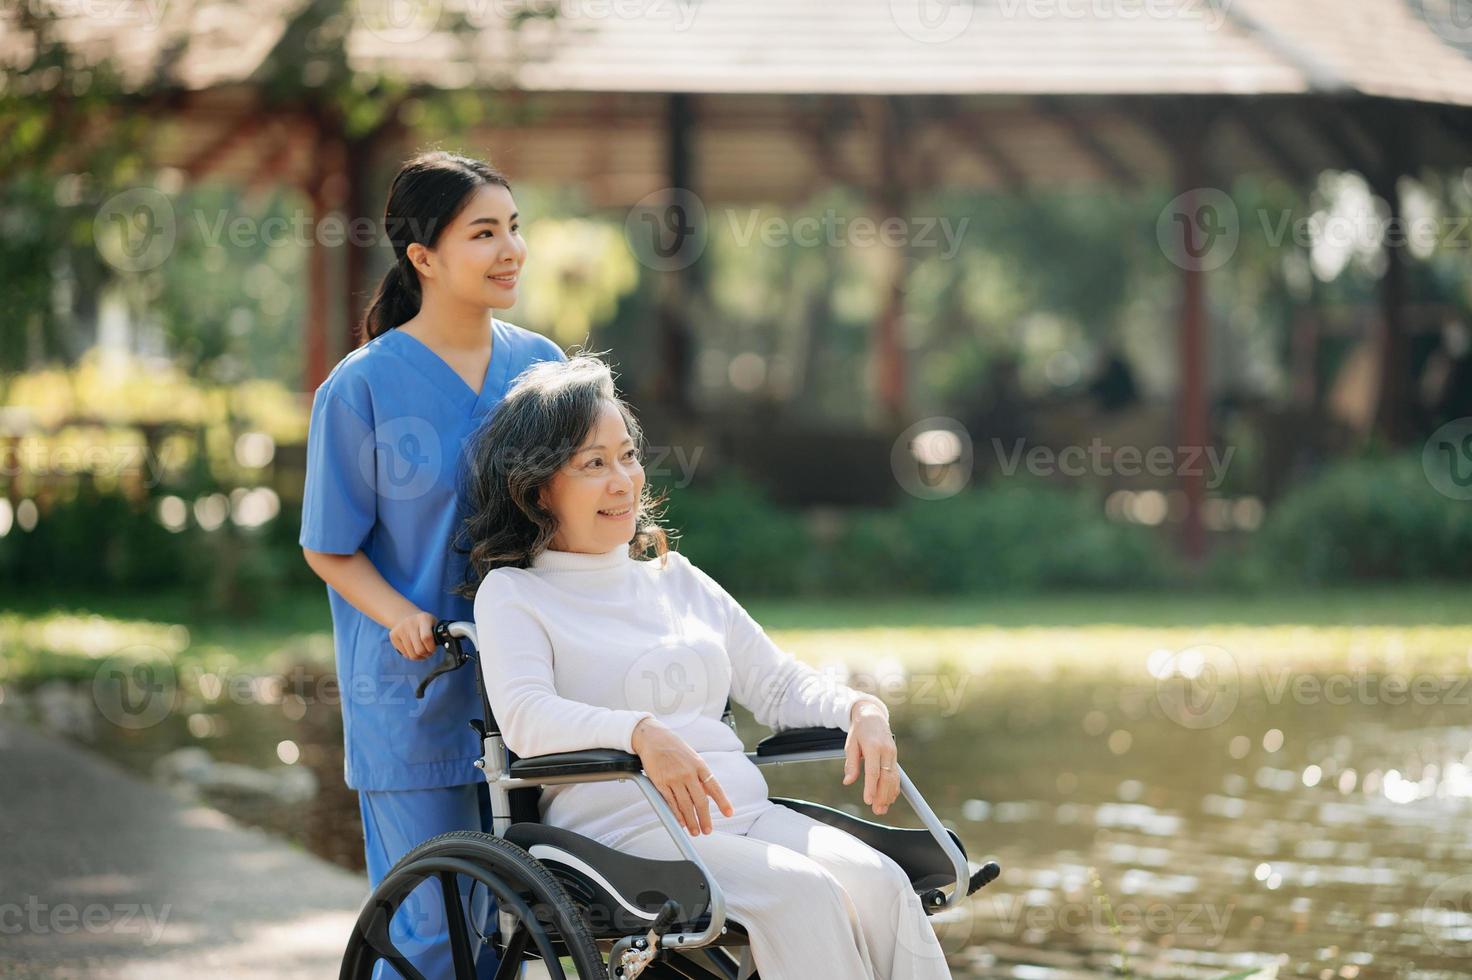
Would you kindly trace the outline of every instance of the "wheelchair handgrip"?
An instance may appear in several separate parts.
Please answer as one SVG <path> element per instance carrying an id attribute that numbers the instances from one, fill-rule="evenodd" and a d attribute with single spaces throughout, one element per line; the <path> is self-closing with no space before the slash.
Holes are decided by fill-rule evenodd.
<path id="1" fill-rule="evenodd" d="M 974 873 L 970 880 L 967 892 L 968 896 L 996 879 L 1000 874 L 1001 869 L 998 863 L 990 860 Z"/>

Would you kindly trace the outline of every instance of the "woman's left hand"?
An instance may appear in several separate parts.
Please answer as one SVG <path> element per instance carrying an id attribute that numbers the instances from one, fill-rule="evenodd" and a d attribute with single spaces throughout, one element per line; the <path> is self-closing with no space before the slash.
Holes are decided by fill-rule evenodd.
<path id="1" fill-rule="evenodd" d="M 843 785 L 850 785 L 858 776 L 862 764 L 864 772 L 864 802 L 870 805 L 876 815 L 884 815 L 899 794 L 900 784 L 895 767 L 898 751 L 889 726 L 887 709 L 871 701 L 859 700 L 851 707 L 850 726 L 845 747 L 846 758 Z"/>

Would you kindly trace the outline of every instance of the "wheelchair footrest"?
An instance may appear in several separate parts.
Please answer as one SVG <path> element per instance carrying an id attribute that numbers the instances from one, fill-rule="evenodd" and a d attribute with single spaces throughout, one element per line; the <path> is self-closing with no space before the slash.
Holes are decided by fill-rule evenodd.
<path id="1" fill-rule="evenodd" d="M 557 878 L 579 909 L 595 938 L 615 938 L 650 929 L 667 900 L 673 899 L 680 906 L 679 924 L 687 929 L 708 911 L 709 893 L 704 876 L 694 864 L 684 860 L 662 860 L 625 854 L 575 832 L 538 823 L 523 822 L 510 825 L 503 837 L 530 853 Z"/>

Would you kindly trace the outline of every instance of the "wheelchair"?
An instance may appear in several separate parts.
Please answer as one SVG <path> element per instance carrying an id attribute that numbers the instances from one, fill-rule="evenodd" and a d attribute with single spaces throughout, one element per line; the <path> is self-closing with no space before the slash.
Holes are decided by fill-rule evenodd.
<path id="1" fill-rule="evenodd" d="M 520 759 L 505 747 L 487 698 L 478 657 L 465 651 L 462 640 L 479 649 L 472 623 L 441 621 L 434 634 L 447 656 L 419 684 L 418 698 L 435 678 L 474 660 L 485 718 L 469 722 L 483 740 L 484 756 L 476 763 L 490 783 L 493 832 L 456 831 L 431 838 L 402 857 L 365 901 L 356 920 L 341 967 L 340 980 L 369 980 L 381 960 L 409 980 L 426 980 L 391 938 L 389 923 L 413 891 L 423 884 L 443 901 L 455 980 L 477 980 L 476 957 L 495 954 L 497 980 L 524 977 L 523 964 L 536 963 L 550 980 L 576 978 L 734 980 L 752 977 L 747 930 L 727 915 L 721 890 L 635 754 L 599 748 Z M 895 763 L 903 794 L 925 828 L 893 828 L 811 802 L 775 797 L 771 800 L 845 831 L 895 860 L 908 876 L 928 917 L 951 907 L 1000 875 L 999 865 L 989 861 L 971 874 L 962 840 L 942 824 L 901 767 Z M 539 823 L 538 800 L 541 786 L 611 779 L 634 780 L 678 847 L 683 860 L 659 860 L 624 854 L 576 833 Z M 748 757 L 762 766 L 843 758 L 846 733 L 840 729 L 804 728 L 778 732 L 761 740 Z M 484 915 L 486 930 L 467 912 L 480 888 L 498 903 L 493 926 Z M 735 729 L 730 699 L 723 719 Z M 468 901 L 460 881 L 469 882 Z"/>

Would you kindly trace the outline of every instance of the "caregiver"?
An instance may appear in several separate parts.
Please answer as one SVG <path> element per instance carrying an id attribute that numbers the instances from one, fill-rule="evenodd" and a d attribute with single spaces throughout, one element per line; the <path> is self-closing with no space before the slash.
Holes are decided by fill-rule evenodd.
<path id="1" fill-rule="evenodd" d="M 508 180 L 485 162 L 439 151 L 419 155 L 402 166 L 392 182 L 383 223 L 396 259 L 373 298 L 362 323 L 367 342 L 343 358 L 315 393 L 310 422 L 300 544 L 310 567 L 328 584 L 344 730 L 346 784 L 359 792 L 368 876 L 375 887 L 402 855 L 431 836 L 454 830 L 490 830 L 486 782 L 473 764 L 483 748 L 467 722 L 483 714 L 473 672 L 450 673 L 416 701 L 415 686 L 430 669 L 435 621 L 471 619 L 471 603 L 451 592 L 464 578 L 465 560 L 450 544 L 464 513 L 458 484 L 463 445 L 523 369 L 536 362 L 565 358 L 559 347 L 545 338 L 495 318 L 492 311 L 512 307 L 527 252 Z M 443 909 L 426 908 L 400 949 L 445 950 Z"/>

